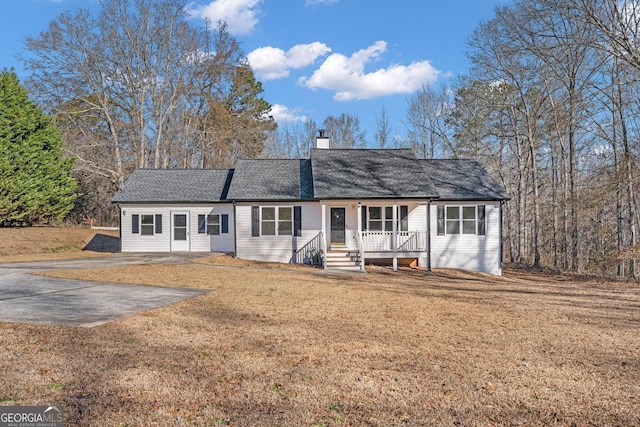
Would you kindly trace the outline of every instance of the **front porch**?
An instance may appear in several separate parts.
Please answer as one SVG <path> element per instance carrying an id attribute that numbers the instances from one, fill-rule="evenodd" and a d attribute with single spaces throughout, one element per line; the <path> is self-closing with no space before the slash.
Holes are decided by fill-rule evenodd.
<path id="1" fill-rule="evenodd" d="M 427 255 L 426 240 L 426 232 L 399 232 L 395 235 L 391 232 L 371 232 L 358 232 L 358 238 L 361 243 L 357 249 L 353 250 L 345 247 L 335 246 L 326 253 L 324 261 L 325 268 L 332 269 L 364 270 L 365 265 L 372 264 L 392 265 L 395 270 L 399 264 L 410 264 L 415 261 L 420 262 L 420 258 L 424 259 Z"/>
<path id="2" fill-rule="evenodd" d="M 408 201 L 368 200 L 366 201 L 335 201 L 322 203 L 322 219 L 325 253 L 324 268 L 344 268 L 364 270 L 365 265 L 376 260 L 380 262 L 385 260 L 396 269 L 401 260 L 417 260 L 419 265 L 428 266 L 428 201 Z"/>

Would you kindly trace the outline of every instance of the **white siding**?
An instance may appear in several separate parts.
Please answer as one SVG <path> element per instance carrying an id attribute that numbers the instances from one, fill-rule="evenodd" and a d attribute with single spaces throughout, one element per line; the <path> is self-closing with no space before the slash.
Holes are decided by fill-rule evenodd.
<path id="1" fill-rule="evenodd" d="M 500 254 L 500 202 L 476 202 L 472 203 L 439 201 L 431 204 L 431 264 L 433 268 L 453 268 L 464 269 L 501 275 Z M 482 236 L 469 234 L 437 235 L 437 208 L 438 204 L 448 206 L 474 206 L 484 204 L 486 208 L 486 235 Z"/>
<path id="2" fill-rule="evenodd" d="M 411 231 L 427 232 L 427 206 L 426 202 L 424 203 L 398 203 L 398 205 L 408 205 L 409 214 L 408 223 L 408 230 Z"/>
<path id="3" fill-rule="evenodd" d="M 236 205 L 236 257 L 244 259 L 288 263 L 297 249 L 301 248 L 318 234 L 321 230 L 321 203 L 312 202 L 273 203 L 262 202 L 260 203 L 240 203 Z M 302 236 L 298 237 L 292 236 L 269 236 L 251 237 L 251 206 L 301 206 Z"/>
<path id="4" fill-rule="evenodd" d="M 121 252 L 166 252 L 171 251 L 171 212 L 183 211 L 189 213 L 189 250 L 196 252 L 208 252 L 212 251 L 229 252 L 234 250 L 234 231 L 233 206 L 229 204 L 203 205 L 135 205 L 121 204 Z M 198 233 L 198 214 L 218 213 L 229 215 L 229 233 L 212 236 Z M 162 215 L 162 233 L 151 236 L 145 236 L 132 233 L 132 218 L 134 214 L 141 215 L 145 214 L 156 215 Z"/>

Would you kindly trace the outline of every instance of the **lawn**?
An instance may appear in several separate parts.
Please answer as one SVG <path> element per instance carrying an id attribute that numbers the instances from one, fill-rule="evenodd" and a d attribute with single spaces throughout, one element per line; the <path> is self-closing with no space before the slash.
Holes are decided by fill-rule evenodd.
<path id="1" fill-rule="evenodd" d="M 221 426 L 423 426 L 427 425 L 492 426 L 619 426 L 640 425 L 640 288 L 630 285 L 593 282 L 507 271 L 504 278 L 442 269 L 434 274 L 408 269 L 395 272 L 377 267 L 364 274 L 329 275 L 307 268 L 290 269 L 223 258 L 189 265 L 148 265 L 54 272 L 65 277 L 209 289 L 209 294 L 92 328 L 80 328 L 0 323 L 0 402 L 5 405 L 61 404 L 65 409 L 66 425 L 113 426 Z"/>
<path id="2" fill-rule="evenodd" d="M 119 230 L 97 230 L 88 228 L 72 227 L 24 227 L 4 228 L 0 227 L 0 262 L 15 262 L 62 259 L 83 258 L 94 256 L 103 256 L 107 253 L 118 249 L 117 235 L 119 237 Z"/>

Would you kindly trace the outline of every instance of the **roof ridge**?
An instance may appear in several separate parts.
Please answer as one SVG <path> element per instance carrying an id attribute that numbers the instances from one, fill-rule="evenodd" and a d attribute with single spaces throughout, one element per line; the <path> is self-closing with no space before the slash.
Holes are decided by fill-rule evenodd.
<path id="1" fill-rule="evenodd" d="M 140 171 L 227 171 L 235 169 L 233 168 L 136 168 L 133 172 Z"/>

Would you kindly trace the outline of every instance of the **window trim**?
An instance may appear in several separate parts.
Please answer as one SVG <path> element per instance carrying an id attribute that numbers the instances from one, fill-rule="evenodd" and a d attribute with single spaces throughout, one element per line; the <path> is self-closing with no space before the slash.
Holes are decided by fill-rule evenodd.
<path id="1" fill-rule="evenodd" d="M 472 205 L 467 204 L 453 205 L 445 205 L 441 204 L 437 206 L 437 235 L 456 235 L 485 236 L 487 227 L 486 220 L 486 205 L 482 204 Z M 449 209 L 457 209 L 457 218 L 449 218 Z M 469 211 L 469 208 L 473 208 L 473 218 L 465 218 L 465 210 Z M 473 232 L 465 232 L 465 223 L 468 227 L 473 221 Z M 457 232 L 450 232 L 449 224 L 456 224 Z"/>
<path id="2" fill-rule="evenodd" d="M 154 236 L 162 233 L 163 229 L 162 218 L 163 214 L 143 213 L 137 213 L 131 215 L 131 233 L 136 234 L 140 236 Z M 142 224 L 143 217 L 151 217 L 152 221 L 149 223 Z M 151 233 L 148 232 L 149 226 L 151 229 Z M 147 231 L 143 232 L 144 229 L 147 229 Z"/>
<path id="3" fill-rule="evenodd" d="M 220 235 L 229 233 L 229 215 L 222 213 L 214 213 L 212 212 L 207 214 L 198 214 L 198 234 L 213 235 Z M 218 225 L 219 229 L 219 233 L 214 233 L 210 232 L 209 227 L 211 225 Z M 218 224 L 208 222 L 210 217 L 215 215 L 219 216 Z"/>
<path id="4" fill-rule="evenodd" d="M 221 233 L 221 215 L 216 213 L 211 213 L 213 214 L 207 214 L 206 217 L 206 234 L 209 235 L 220 235 Z M 217 222 L 213 221 L 214 217 L 217 217 Z M 217 225 L 217 232 L 215 232 L 215 228 Z"/>
<path id="5" fill-rule="evenodd" d="M 253 237 L 267 237 L 290 236 L 295 236 L 297 231 L 296 226 L 296 207 L 292 205 L 260 205 L 257 210 L 258 216 L 257 218 L 258 230 L 257 236 L 252 232 Z M 266 209 L 274 209 L 274 219 L 263 220 L 263 211 Z M 290 213 L 289 219 L 280 219 L 280 210 L 288 209 Z M 273 224 L 273 233 L 266 234 L 264 232 L 264 223 Z M 286 224 L 289 224 L 289 232 L 282 232 L 281 227 Z"/>

